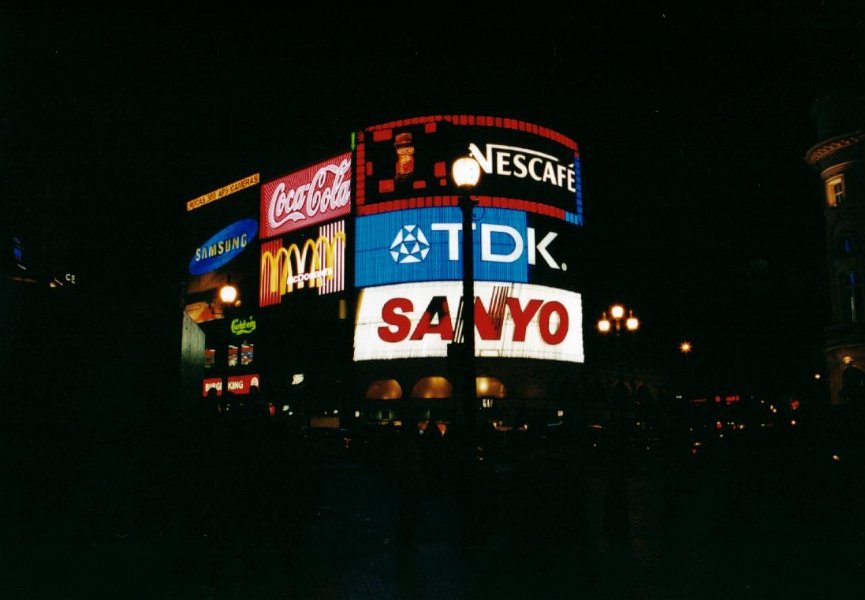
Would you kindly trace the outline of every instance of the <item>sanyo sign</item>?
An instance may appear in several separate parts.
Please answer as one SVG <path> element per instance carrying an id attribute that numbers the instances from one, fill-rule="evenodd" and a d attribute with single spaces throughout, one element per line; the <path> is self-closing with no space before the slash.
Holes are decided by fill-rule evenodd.
<path id="1" fill-rule="evenodd" d="M 462 223 L 459 209 L 454 207 L 439 207 L 390 212 L 356 219 L 356 286 L 361 287 L 405 282 L 462 279 Z M 476 210 L 477 218 L 473 225 L 476 254 L 474 258 L 475 278 L 479 280 L 529 282 L 529 268 L 537 268 L 558 271 L 567 270 L 567 266 L 556 258 L 557 232 L 537 230 L 528 225 L 526 213 L 515 210 L 480 208 Z"/>
<path id="2" fill-rule="evenodd" d="M 475 282 L 474 310 L 476 353 L 481 357 L 523 358 L 577 362 L 584 362 L 582 323 L 582 301 L 579 293 L 531 284 L 497 282 Z M 434 357 L 444 357 L 457 332 L 462 328 L 462 291 L 460 283 L 438 281 L 365 288 L 359 298 L 355 330 L 354 361 Z"/>
<path id="3" fill-rule="evenodd" d="M 468 145 L 470 155 L 477 159 L 483 174 L 529 179 L 554 186 L 576 194 L 576 172 L 574 163 L 567 164 L 560 161 L 558 157 L 530 149 L 500 144 L 485 144 L 483 152 L 474 142 Z"/>

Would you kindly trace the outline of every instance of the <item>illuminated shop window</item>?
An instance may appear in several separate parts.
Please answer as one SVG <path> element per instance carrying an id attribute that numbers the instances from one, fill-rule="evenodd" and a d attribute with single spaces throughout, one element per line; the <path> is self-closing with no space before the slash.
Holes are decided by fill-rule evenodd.
<path id="1" fill-rule="evenodd" d="M 841 274 L 839 284 L 841 299 L 841 303 L 842 319 L 846 322 L 857 322 L 862 320 L 863 316 L 863 293 L 862 278 L 860 274 L 856 272 L 851 271 Z"/>
<path id="2" fill-rule="evenodd" d="M 205 353 L 204 364 L 205 368 L 210 368 L 214 367 L 215 363 L 215 349 L 211 348 L 206 348 Z"/>
<path id="3" fill-rule="evenodd" d="M 235 345 L 228 345 L 228 361 L 227 363 L 229 367 L 236 367 L 238 363 L 238 347 Z"/>
<path id="4" fill-rule="evenodd" d="M 826 183 L 827 202 L 830 207 L 838 207 L 842 205 L 845 198 L 845 188 L 843 175 L 839 175 L 831 178 Z"/>
<path id="5" fill-rule="evenodd" d="M 253 363 L 254 353 L 254 344 L 242 344 L 240 347 L 240 361 L 241 365 L 248 365 Z"/>

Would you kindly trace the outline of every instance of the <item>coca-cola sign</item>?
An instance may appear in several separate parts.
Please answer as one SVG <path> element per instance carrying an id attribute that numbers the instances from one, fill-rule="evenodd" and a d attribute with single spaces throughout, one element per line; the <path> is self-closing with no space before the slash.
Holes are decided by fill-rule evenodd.
<path id="1" fill-rule="evenodd" d="M 349 214 L 351 209 L 350 201 L 351 197 L 350 179 L 351 169 L 351 153 L 346 153 L 261 185 L 260 238 L 265 239 Z"/>

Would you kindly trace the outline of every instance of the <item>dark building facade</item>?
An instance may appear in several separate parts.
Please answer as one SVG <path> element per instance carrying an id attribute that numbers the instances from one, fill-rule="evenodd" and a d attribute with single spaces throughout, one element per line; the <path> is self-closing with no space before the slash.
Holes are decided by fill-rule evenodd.
<path id="1" fill-rule="evenodd" d="M 814 107 L 819 142 L 807 151 L 805 159 L 819 174 L 822 181 L 826 239 L 828 283 L 831 312 L 825 331 L 825 354 L 830 403 L 834 405 L 865 402 L 865 128 L 865 98 L 839 94 L 821 99 Z"/>

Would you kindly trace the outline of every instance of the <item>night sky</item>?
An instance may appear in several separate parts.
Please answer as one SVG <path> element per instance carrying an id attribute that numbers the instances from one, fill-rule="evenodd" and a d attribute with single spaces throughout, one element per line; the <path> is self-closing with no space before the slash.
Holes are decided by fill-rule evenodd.
<path id="1" fill-rule="evenodd" d="M 585 208 L 586 272 L 596 284 L 585 294 L 588 335 L 599 310 L 615 299 L 635 307 L 648 337 L 665 353 L 686 336 L 719 374 L 754 378 L 754 365 L 788 379 L 820 367 L 820 331 L 828 319 L 820 179 L 803 158 L 818 139 L 810 107 L 824 90 L 865 80 L 862 51 L 865 23 L 860 2 L 824 2 L 723 4 L 723 10 L 659 2 L 616 2 L 614 7 L 582 9 L 577 2 L 532 6 L 532 12 L 515 2 L 466 12 L 467 22 L 455 27 L 443 4 L 435 12 L 423 5 L 368 12 L 334 6 L 260 13 L 247 6 L 232 11 L 159 9 L 27 9 L 5 6 L 0 17 L 0 132 L 4 231 L 19 232 L 46 261 L 77 272 L 94 297 L 93 306 L 124 334 L 146 341 L 160 336 L 176 307 L 185 261 L 181 241 L 185 201 L 254 172 L 276 176 L 348 149 L 350 131 L 402 117 L 457 112 L 514 117 L 547 126 L 573 138 L 580 144 Z"/>

